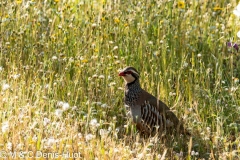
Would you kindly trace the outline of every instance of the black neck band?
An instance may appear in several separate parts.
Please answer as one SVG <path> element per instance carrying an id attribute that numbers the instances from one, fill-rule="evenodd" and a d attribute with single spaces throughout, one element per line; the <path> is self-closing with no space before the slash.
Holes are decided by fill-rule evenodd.
<path id="1" fill-rule="evenodd" d="M 136 79 L 132 82 L 126 84 L 129 86 L 133 84 L 137 81 L 137 78 L 134 78 Z"/>

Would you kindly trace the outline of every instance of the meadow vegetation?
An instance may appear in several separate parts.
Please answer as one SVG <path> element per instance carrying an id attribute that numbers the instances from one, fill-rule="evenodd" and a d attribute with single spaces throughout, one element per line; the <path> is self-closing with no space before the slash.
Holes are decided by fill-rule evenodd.
<path id="1" fill-rule="evenodd" d="M 183 1 L 165 0 L 64 0 L 1 0 L 0 5 L 0 93 L 0 151 L 22 151 L 26 156 L 30 150 L 34 155 L 38 151 L 46 153 L 81 153 L 76 159 L 165 159 L 240 159 L 240 90 L 239 86 L 240 70 L 240 55 L 234 47 L 227 46 L 227 42 L 233 43 L 238 42 L 237 33 L 240 29 L 240 19 L 232 13 L 237 4 L 238 0 L 215 0 L 211 1 L 199 0 L 194 1 L 188 0 Z M 126 112 L 123 100 L 124 94 L 124 81 L 118 77 L 118 70 L 126 66 L 133 66 L 140 71 L 142 87 L 169 105 L 176 115 L 181 118 L 188 130 L 192 133 L 192 137 L 178 137 L 170 136 L 166 138 L 153 137 L 144 139 L 139 136 L 131 122 L 126 116 Z"/>

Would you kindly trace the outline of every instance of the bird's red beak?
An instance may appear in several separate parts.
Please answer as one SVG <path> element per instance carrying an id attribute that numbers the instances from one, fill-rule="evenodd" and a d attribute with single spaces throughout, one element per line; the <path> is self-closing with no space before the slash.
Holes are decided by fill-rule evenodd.
<path id="1" fill-rule="evenodd" d="M 119 72 L 119 76 L 125 76 L 124 72 Z"/>

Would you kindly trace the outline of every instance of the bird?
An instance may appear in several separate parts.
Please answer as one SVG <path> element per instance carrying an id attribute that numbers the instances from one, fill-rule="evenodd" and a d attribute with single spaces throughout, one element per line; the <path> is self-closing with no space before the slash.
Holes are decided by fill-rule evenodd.
<path id="1" fill-rule="evenodd" d="M 141 87 L 139 79 L 141 74 L 133 67 L 129 66 L 119 71 L 119 76 L 123 77 L 125 84 L 125 96 L 124 101 L 126 105 L 130 107 L 130 115 L 138 131 L 142 134 L 148 136 L 153 136 L 157 134 L 163 134 L 161 133 L 169 134 L 173 134 L 177 133 L 190 135 L 190 133 L 184 129 L 183 125 L 174 113 L 170 109 L 166 104 L 149 93 L 143 89 Z"/>

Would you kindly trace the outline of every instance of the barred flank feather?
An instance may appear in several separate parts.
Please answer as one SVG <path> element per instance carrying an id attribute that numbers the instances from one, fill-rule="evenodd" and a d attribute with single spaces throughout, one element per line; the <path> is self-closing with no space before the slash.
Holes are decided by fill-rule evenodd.
<path id="1" fill-rule="evenodd" d="M 155 132 L 160 129 L 161 129 L 161 126 L 163 126 L 163 121 L 162 117 L 158 111 L 156 107 L 150 105 L 148 101 L 145 101 L 143 105 L 141 107 L 141 113 L 142 123 L 143 123 L 149 127 L 151 132 Z"/>

